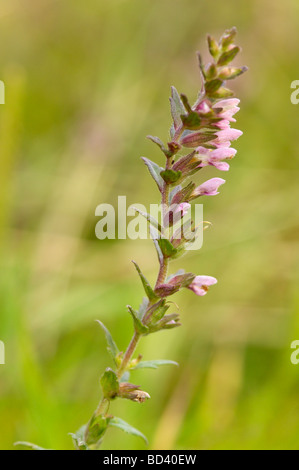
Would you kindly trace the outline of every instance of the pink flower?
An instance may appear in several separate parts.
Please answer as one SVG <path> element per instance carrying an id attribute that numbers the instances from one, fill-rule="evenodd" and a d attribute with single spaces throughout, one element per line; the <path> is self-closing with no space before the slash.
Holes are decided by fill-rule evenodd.
<path id="1" fill-rule="evenodd" d="M 183 202 L 179 204 L 173 204 L 171 205 L 169 210 L 166 214 L 163 220 L 164 220 L 164 226 L 167 227 L 171 225 L 175 224 L 185 216 L 188 212 L 191 206 L 188 202 Z"/>
<path id="2" fill-rule="evenodd" d="M 213 107 L 216 108 L 223 108 L 224 110 L 233 108 L 237 106 L 240 102 L 240 100 L 236 98 L 227 98 L 229 99 L 224 99 L 215 103 Z"/>
<path id="3" fill-rule="evenodd" d="M 218 190 L 219 186 L 225 183 L 225 180 L 221 178 L 213 178 L 208 180 L 195 189 L 192 194 L 191 197 L 196 197 L 205 195 L 209 196 L 213 196 L 219 194 Z"/>
<path id="4" fill-rule="evenodd" d="M 219 148 L 211 151 L 210 157 L 210 161 L 218 161 L 224 159 L 229 159 L 233 158 L 236 154 L 237 153 L 236 149 L 235 149 L 228 147 L 222 147 L 224 148 Z"/>
<path id="5" fill-rule="evenodd" d="M 207 149 L 203 147 L 198 147 L 197 150 L 198 155 L 197 157 L 200 162 L 198 166 L 201 168 L 210 165 L 214 166 L 218 169 L 222 171 L 229 171 L 229 164 L 220 160 L 225 159 L 230 159 L 234 157 L 237 152 L 235 149 L 228 147 L 220 147 L 214 150 L 210 149 Z"/>
<path id="6" fill-rule="evenodd" d="M 228 171 L 230 167 L 228 163 L 226 162 L 216 162 L 212 164 L 214 165 L 212 166 L 215 166 L 218 170 L 223 171 Z"/>
<path id="7" fill-rule="evenodd" d="M 188 212 L 191 206 L 189 203 L 183 202 L 185 203 L 180 203 L 177 207 L 175 211 L 176 212 L 178 212 L 182 214 L 182 216 L 185 216 Z"/>
<path id="8" fill-rule="evenodd" d="M 209 286 L 213 285 L 217 283 L 217 279 L 213 277 L 209 276 L 196 276 L 192 282 L 188 287 L 188 288 L 192 290 L 196 295 L 203 296 L 207 293 Z"/>
<path id="9" fill-rule="evenodd" d="M 240 100 L 232 98 L 230 99 L 221 100 L 213 105 L 213 109 L 217 109 L 222 108 L 221 112 L 217 112 L 218 117 L 222 118 L 223 120 L 227 120 L 233 122 L 237 121 L 232 117 L 232 116 L 237 113 L 240 109 L 237 105 L 239 104 Z"/>
<path id="10" fill-rule="evenodd" d="M 195 106 L 194 110 L 198 112 L 198 113 L 205 114 L 209 113 L 211 110 L 209 103 L 207 100 L 203 100 Z"/>
<path id="11" fill-rule="evenodd" d="M 229 128 L 230 126 L 230 121 L 227 119 L 222 119 L 222 120 L 216 123 L 215 122 L 215 126 L 221 130 L 224 130 Z"/>
<path id="12" fill-rule="evenodd" d="M 221 130 L 215 133 L 217 137 L 213 142 L 214 145 L 226 143 L 239 138 L 243 133 L 242 131 L 236 129 L 228 128 L 227 129 Z"/>

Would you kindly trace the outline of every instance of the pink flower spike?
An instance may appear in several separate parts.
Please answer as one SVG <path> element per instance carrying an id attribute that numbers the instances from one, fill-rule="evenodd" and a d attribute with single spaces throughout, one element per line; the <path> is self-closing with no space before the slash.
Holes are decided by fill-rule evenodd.
<path id="1" fill-rule="evenodd" d="M 196 295 L 203 296 L 207 293 L 209 287 L 217 283 L 217 279 L 213 277 L 209 276 L 196 276 L 192 282 L 188 287 L 188 288 L 192 290 Z"/>
<path id="2" fill-rule="evenodd" d="M 219 186 L 225 183 L 225 180 L 221 178 L 213 178 L 208 180 L 198 187 L 196 188 L 192 194 L 192 196 L 204 196 L 202 195 L 213 196 L 219 194 L 218 190 Z"/>

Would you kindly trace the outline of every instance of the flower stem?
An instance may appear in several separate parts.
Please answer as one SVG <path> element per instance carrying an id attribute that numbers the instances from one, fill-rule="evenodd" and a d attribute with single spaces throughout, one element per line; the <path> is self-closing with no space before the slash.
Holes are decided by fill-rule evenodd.
<path id="1" fill-rule="evenodd" d="M 119 381 L 125 372 L 136 349 L 138 343 L 142 335 L 135 331 L 133 336 L 129 344 L 121 362 L 116 372 Z M 165 182 L 162 189 L 162 195 L 161 199 L 162 205 L 162 227 L 164 218 L 169 207 L 169 201 L 170 185 Z M 169 262 L 168 258 L 164 257 L 160 262 L 160 267 L 155 286 L 156 287 L 164 282 L 166 278 L 168 269 Z M 96 417 L 101 414 L 106 416 L 109 406 L 109 400 L 102 398 L 95 412 Z M 172 168 L 172 158 L 167 158 L 165 170 Z M 148 312 L 154 303 L 154 301 L 148 303 L 147 312 Z M 182 127 L 177 133 L 177 137 L 182 133 L 183 129 Z M 144 319 L 146 323 L 147 317 L 145 312 Z M 86 436 L 88 432 L 88 426 L 87 424 Z"/>
<path id="2" fill-rule="evenodd" d="M 125 371 L 132 356 L 133 355 L 137 345 L 141 336 L 139 333 L 135 332 L 130 342 L 125 354 L 119 367 L 117 371 L 117 375 L 118 379 L 120 379 Z"/>

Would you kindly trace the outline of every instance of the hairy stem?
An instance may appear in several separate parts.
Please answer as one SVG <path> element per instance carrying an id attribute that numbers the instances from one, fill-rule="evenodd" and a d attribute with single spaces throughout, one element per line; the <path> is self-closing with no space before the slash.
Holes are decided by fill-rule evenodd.
<path id="1" fill-rule="evenodd" d="M 130 342 L 125 354 L 119 367 L 117 371 L 117 375 L 118 379 L 120 379 L 125 371 L 131 358 L 135 351 L 137 345 L 141 336 L 139 333 L 135 332 Z"/>
<path id="2" fill-rule="evenodd" d="M 136 349 L 138 343 L 142 335 L 135 331 L 133 336 L 128 346 L 116 373 L 118 378 L 121 379 L 129 364 Z M 169 207 L 170 184 L 165 181 L 161 192 L 162 214 L 162 234 L 164 234 L 164 219 Z M 166 256 L 160 262 L 160 266 L 156 282 L 155 287 L 165 282 L 167 275 L 169 263 L 169 260 Z M 96 416 L 101 414 L 106 415 L 109 407 L 109 400 L 102 398 L 95 412 Z M 150 308 L 154 305 L 154 301 L 150 301 L 144 316 L 143 323 L 146 324 L 151 317 Z M 177 129 L 172 142 L 176 142 L 184 131 L 184 126 L 182 125 Z M 174 153 L 166 159 L 165 170 L 171 169 Z M 88 426 L 87 424 L 86 436 L 88 432 Z"/>

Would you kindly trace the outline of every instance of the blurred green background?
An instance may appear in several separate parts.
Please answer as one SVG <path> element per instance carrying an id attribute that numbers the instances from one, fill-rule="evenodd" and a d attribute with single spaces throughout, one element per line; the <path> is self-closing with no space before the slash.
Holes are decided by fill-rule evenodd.
<path id="1" fill-rule="evenodd" d="M 125 305 L 138 306 L 143 291 L 130 260 L 135 259 L 153 283 L 158 267 L 151 241 L 110 240 L 101 242 L 95 238 L 95 207 L 102 202 L 116 203 L 118 195 L 127 195 L 128 204 L 158 202 L 158 193 L 138 156 L 143 155 L 163 163 L 159 151 L 144 137 L 150 133 L 166 140 L 170 121 L 168 98 L 171 84 L 194 100 L 200 85 L 195 51 L 206 51 L 205 38 L 207 32 L 219 37 L 227 27 L 238 26 L 238 42 L 244 50 L 236 63 L 250 66 L 250 71 L 232 84 L 242 103 L 236 126 L 245 133 L 237 143 L 238 155 L 227 174 L 208 170 L 200 178 L 220 176 L 228 180 L 219 197 L 204 199 L 204 218 L 214 224 L 205 232 L 203 249 L 175 262 L 174 270 L 180 268 L 217 277 L 220 283 L 201 299 L 186 290 L 175 297 L 181 308 L 183 327 L 144 338 L 138 350 L 145 359 L 174 359 L 180 366 L 136 371 L 131 379 L 150 393 L 152 400 L 141 405 L 124 400 L 113 403 L 112 411 L 148 435 L 151 449 L 283 449 L 299 447 L 299 367 L 290 363 L 290 342 L 299 338 L 298 245 L 299 224 L 298 211 L 298 137 L 299 107 L 290 103 L 290 83 L 299 78 L 299 3 L 295 0 L 214 1 L 194 0 L 88 0 L 80 3 L 69 0 L 0 0 L 0 78 L 6 85 L 6 104 L 0 107 L 0 215 L 1 219 L 0 338 L 6 344 L 6 364 L 0 366 L 0 449 L 10 449 L 16 440 L 29 440 L 47 448 L 72 449 L 69 433 L 77 430 L 90 416 L 99 398 L 99 376 L 110 362 L 102 332 L 93 320 L 101 319 L 113 333 L 120 349 L 125 349 L 133 330 Z M 144 449 L 144 442 L 113 427 L 107 432 L 103 449 Z"/>

